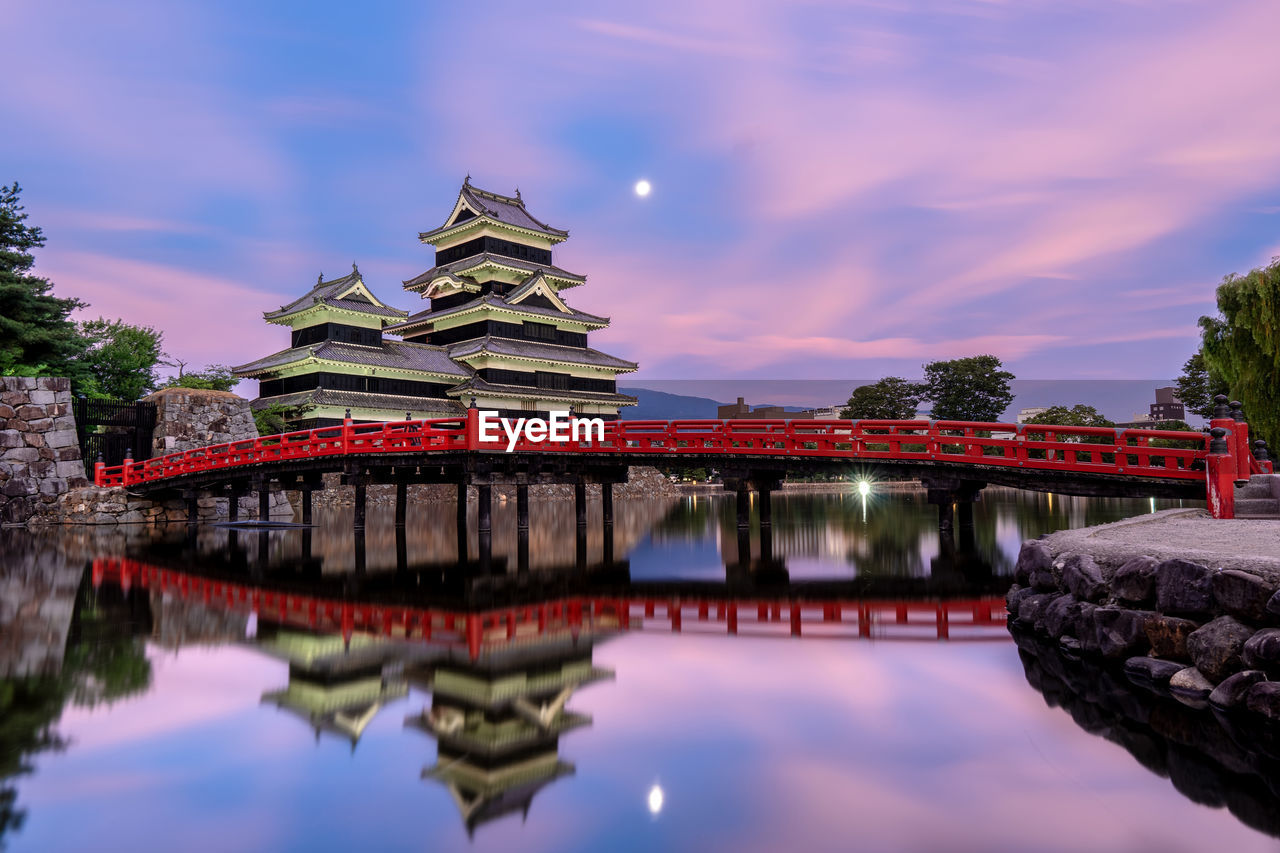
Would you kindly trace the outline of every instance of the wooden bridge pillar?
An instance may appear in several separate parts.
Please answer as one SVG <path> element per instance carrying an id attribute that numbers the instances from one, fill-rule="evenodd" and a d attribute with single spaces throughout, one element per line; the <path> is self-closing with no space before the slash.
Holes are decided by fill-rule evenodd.
<path id="1" fill-rule="evenodd" d="M 527 483 L 517 483 L 516 488 L 517 520 L 517 530 L 527 532 L 529 527 L 529 496 Z"/>
<path id="2" fill-rule="evenodd" d="M 242 494 L 241 489 L 236 486 L 232 486 L 229 490 L 228 495 L 228 520 L 235 523 L 239 518 L 239 502 Z"/>
<path id="3" fill-rule="evenodd" d="M 191 490 L 184 491 L 184 499 L 186 503 L 188 525 L 197 525 L 199 518 L 198 492 Z"/>
<path id="4" fill-rule="evenodd" d="M 353 525 L 356 530 L 363 530 L 366 522 L 367 504 L 367 487 L 368 477 L 361 471 L 350 478 L 355 488 L 353 514 Z"/>
<path id="5" fill-rule="evenodd" d="M 582 528 L 586 526 L 587 522 L 586 497 L 586 483 L 580 477 L 574 485 L 575 491 L 575 515 L 577 527 Z"/>
<path id="6" fill-rule="evenodd" d="M 477 484 L 478 502 L 478 530 L 482 533 L 491 533 L 492 491 L 492 486 L 487 483 Z"/>
<path id="7" fill-rule="evenodd" d="M 606 528 L 611 528 L 614 522 L 613 491 L 613 482 L 605 482 L 601 484 L 602 516 L 603 523 Z"/>
<path id="8" fill-rule="evenodd" d="M 258 521 L 265 522 L 270 520 L 270 481 L 264 478 L 257 478 L 253 484 L 253 490 L 257 493 L 258 499 Z"/>
<path id="9" fill-rule="evenodd" d="M 395 510 L 395 528 L 402 529 L 406 526 L 407 504 L 407 481 L 400 480 L 396 483 Z"/>
<path id="10" fill-rule="evenodd" d="M 312 525 L 312 493 L 315 486 L 309 481 L 304 481 L 300 486 L 302 523 L 306 525 Z"/>
<path id="11" fill-rule="evenodd" d="M 981 489 L 985 487 L 985 483 L 948 478 L 934 478 L 924 477 L 920 479 L 927 492 L 927 502 L 938 506 L 939 518 L 939 531 L 945 535 L 951 535 L 955 527 L 955 509 L 960 506 L 962 526 L 966 524 L 971 528 L 973 524 L 972 503 L 980 498 Z"/>

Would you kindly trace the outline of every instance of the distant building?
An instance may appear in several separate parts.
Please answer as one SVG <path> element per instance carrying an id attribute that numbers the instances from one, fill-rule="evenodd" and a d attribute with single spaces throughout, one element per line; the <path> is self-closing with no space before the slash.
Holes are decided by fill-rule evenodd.
<path id="1" fill-rule="evenodd" d="M 743 397 L 738 397 L 736 403 L 717 407 L 717 418 L 722 419 L 781 419 L 791 417 L 796 417 L 798 413 L 788 413 L 782 406 L 764 406 L 753 408 L 746 403 Z"/>
<path id="2" fill-rule="evenodd" d="M 1154 421 L 1169 421 L 1173 420 L 1184 421 L 1186 416 L 1185 406 L 1176 396 L 1176 389 L 1172 387 L 1164 387 L 1155 389 L 1156 402 L 1149 406 L 1149 416 Z"/>
<path id="3" fill-rule="evenodd" d="M 1021 409 L 1017 415 L 1016 422 L 1020 424 L 1026 423 L 1048 411 L 1050 407 L 1027 407 Z"/>

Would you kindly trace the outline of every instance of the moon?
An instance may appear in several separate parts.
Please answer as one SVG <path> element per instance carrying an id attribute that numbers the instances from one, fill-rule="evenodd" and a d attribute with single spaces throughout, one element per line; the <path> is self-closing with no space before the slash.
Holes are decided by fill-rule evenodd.
<path id="1" fill-rule="evenodd" d="M 634 191 L 637 196 L 642 198 L 647 197 L 650 193 L 652 188 L 650 182 L 644 178 L 636 182 L 634 186 Z"/>
<path id="2" fill-rule="evenodd" d="M 647 800 L 648 809 L 651 814 L 655 816 L 661 812 L 664 804 L 664 793 L 660 785 L 654 784 L 648 793 Z"/>

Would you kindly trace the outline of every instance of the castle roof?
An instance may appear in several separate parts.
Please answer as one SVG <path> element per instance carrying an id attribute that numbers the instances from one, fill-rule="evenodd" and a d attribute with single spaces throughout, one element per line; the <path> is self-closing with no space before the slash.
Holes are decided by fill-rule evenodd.
<path id="1" fill-rule="evenodd" d="M 264 318 L 270 321 L 279 320 L 317 305 L 322 305 L 389 318 L 404 318 L 409 312 L 382 304 L 365 285 L 357 266 L 353 262 L 351 274 L 325 282 L 321 274 L 314 287 L 301 297 L 275 311 L 264 312 Z"/>
<path id="2" fill-rule="evenodd" d="M 469 271 L 485 265 L 496 265 L 532 274 L 540 272 L 549 277 L 567 282 L 571 285 L 582 284 L 587 280 L 585 275 L 575 274 L 551 264 L 540 264 L 533 262 L 490 253 L 481 253 L 446 264 L 433 267 L 413 278 L 403 282 L 406 290 L 414 291 L 422 289 L 441 276 L 454 276 L 466 278 Z"/>
<path id="3" fill-rule="evenodd" d="M 468 377 L 472 374 L 465 368 L 455 363 L 445 348 L 431 345 L 385 340 L 381 346 L 369 346 L 327 340 L 313 345 L 290 348 L 234 368 L 233 372 L 238 376 L 253 377 L 273 371 L 287 365 L 312 359 L 332 361 L 367 366 L 427 372 L 449 376 Z"/>
<path id="4" fill-rule="evenodd" d="M 525 207 L 517 188 L 515 196 L 506 196 L 473 186 L 468 175 L 461 188 L 457 202 L 445 225 L 419 235 L 424 242 L 430 242 L 459 226 L 476 218 L 486 218 L 519 229 L 535 232 L 559 241 L 568 238 L 569 231 L 555 228 L 532 216 Z"/>
<path id="5" fill-rule="evenodd" d="M 456 360 L 482 354 L 486 354 L 550 362 L 587 365 L 614 369 L 620 372 L 627 372 L 637 370 L 639 365 L 590 348 L 582 348 L 537 342 L 508 339 L 488 335 L 479 338 L 447 346 L 450 357 Z"/>

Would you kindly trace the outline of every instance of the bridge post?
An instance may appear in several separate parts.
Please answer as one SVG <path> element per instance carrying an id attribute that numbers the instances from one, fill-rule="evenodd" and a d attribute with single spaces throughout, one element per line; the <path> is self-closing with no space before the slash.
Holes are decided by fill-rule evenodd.
<path id="1" fill-rule="evenodd" d="M 1236 485 L 1243 485 L 1247 483 L 1250 477 L 1250 459 L 1251 455 L 1249 437 L 1249 426 L 1245 419 L 1242 404 L 1237 400 L 1229 403 L 1231 417 L 1234 422 L 1232 426 L 1232 442 L 1231 451 L 1237 462 L 1237 470 Z"/>
<path id="2" fill-rule="evenodd" d="M 477 484 L 478 502 L 478 529 L 482 534 L 491 532 L 492 488 L 489 483 Z"/>
<path id="3" fill-rule="evenodd" d="M 1230 519 L 1234 518 L 1234 489 L 1237 470 L 1235 462 L 1230 453 L 1230 438 L 1226 429 L 1215 425 L 1210 431 L 1211 437 L 1206 467 L 1207 493 L 1208 507 L 1213 518 Z"/>
<path id="4" fill-rule="evenodd" d="M 312 498 L 313 484 L 309 481 L 305 481 L 300 485 L 302 512 L 302 524 L 307 525 L 312 525 Z"/>
<path id="5" fill-rule="evenodd" d="M 357 530 L 363 530 L 365 526 L 367 509 L 367 486 L 368 476 L 362 471 L 350 476 L 355 488 L 353 511 L 353 527 Z"/>
<path id="6" fill-rule="evenodd" d="M 603 523 L 606 528 L 612 528 L 614 521 L 613 496 L 613 484 L 610 480 L 601 484 L 602 516 Z"/>
<path id="7" fill-rule="evenodd" d="M 270 481 L 264 478 L 260 478 L 254 481 L 254 489 L 257 493 L 258 497 L 258 521 L 263 522 L 270 520 Z"/>
<path id="8" fill-rule="evenodd" d="M 407 482 L 401 480 L 396 483 L 395 528 L 402 529 L 406 526 L 407 503 Z"/>
<path id="9" fill-rule="evenodd" d="M 938 505 L 939 519 L 939 532 L 948 537 L 954 533 L 956 508 L 960 506 L 961 526 L 973 526 L 972 503 L 980 498 L 981 489 L 985 488 L 985 483 L 942 477 L 922 477 L 921 482 L 927 493 L 927 503 Z"/>
<path id="10" fill-rule="evenodd" d="M 238 521 L 239 517 L 239 502 L 241 494 L 240 489 L 233 485 L 228 492 L 228 521 L 233 523 Z"/>
<path id="11" fill-rule="evenodd" d="M 737 525 L 739 529 L 749 528 L 750 516 L 750 493 L 749 482 L 744 479 L 738 481 L 736 489 L 736 515 Z"/>
<path id="12" fill-rule="evenodd" d="M 186 490 L 183 495 L 186 503 L 188 525 L 197 525 L 199 518 L 198 493 L 194 490 Z"/>
<path id="13" fill-rule="evenodd" d="M 574 485 L 575 493 L 575 518 L 577 527 L 582 528 L 586 526 L 587 522 L 586 495 L 586 483 L 582 478 L 578 478 Z"/>
<path id="14" fill-rule="evenodd" d="M 518 482 L 516 486 L 517 522 L 517 527 L 518 531 L 527 531 L 529 527 L 529 501 L 528 484 L 523 482 Z"/>

